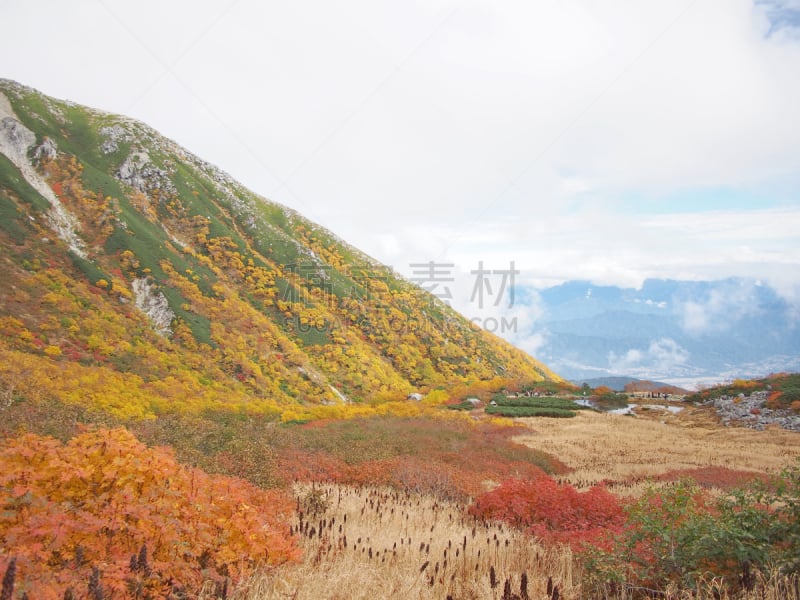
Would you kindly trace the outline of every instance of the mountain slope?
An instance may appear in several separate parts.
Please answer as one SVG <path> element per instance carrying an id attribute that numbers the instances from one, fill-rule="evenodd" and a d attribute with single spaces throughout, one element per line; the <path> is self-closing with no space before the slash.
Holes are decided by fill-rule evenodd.
<path id="1" fill-rule="evenodd" d="M 456 312 L 295 212 L 257 196 L 225 174 L 139 122 L 56 100 L 8 80 L 0 80 L 0 269 L 4 279 L 0 305 L 0 392 L 8 403 L 16 397 L 54 397 L 69 402 L 84 402 L 124 416 L 145 417 L 164 411 L 232 408 L 302 417 L 301 407 L 397 399 L 418 388 L 503 379 L 529 380 L 560 379 L 540 363 L 496 337 L 474 327 Z"/>

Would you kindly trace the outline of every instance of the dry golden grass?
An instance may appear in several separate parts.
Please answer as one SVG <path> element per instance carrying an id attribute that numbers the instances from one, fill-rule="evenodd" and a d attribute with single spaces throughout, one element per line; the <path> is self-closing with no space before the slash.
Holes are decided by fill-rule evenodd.
<path id="1" fill-rule="evenodd" d="M 668 591 L 664 598 L 678 600 L 800 600 L 800 579 L 795 576 L 788 576 L 779 574 L 763 575 L 758 574 L 753 589 L 732 594 L 720 579 L 712 579 L 701 581 L 696 592 L 690 592 L 685 590 L 681 592 Z"/>
<path id="2" fill-rule="evenodd" d="M 442 598 L 476 599 L 501 598 L 507 578 L 513 594 L 521 595 L 521 577 L 526 573 L 529 598 L 546 598 L 548 576 L 558 586 L 561 598 L 579 598 L 571 552 L 567 549 L 545 550 L 524 533 L 499 525 L 482 525 L 465 516 L 464 507 L 425 496 L 409 495 L 384 489 L 337 486 L 319 487 L 329 507 L 317 513 L 304 512 L 302 544 L 306 560 L 298 565 L 285 565 L 252 578 L 234 592 L 233 598 L 240 600 L 303 599 Z M 299 487 L 299 497 L 310 498 L 308 487 Z M 496 586 L 491 587 L 490 570 L 495 568 Z"/>
<path id="3" fill-rule="evenodd" d="M 713 466 L 763 473 L 778 472 L 800 454 L 800 434 L 780 429 L 761 431 L 732 427 L 723 427 L 714 421 L 707 409 L 688 407 L 676 416 L 660 411 L 642 411 L 635 417 L 581 411 L 574 419 L 519 419 L 530 431 L 515 437 L 515 441 L 554 455 L 574 470 L 562 479 L 583 488 L 605 480 L 614 492 L 635 496 L 649 485 L 648 479 L 673 470 Z"/>
<path id="4" fill-rule="evenodd" d="M 529 598 L 547 599 L 548 577 L 558 586 L 561 600 L 629 600 L 642 597 L 642 590 L 618 589 L 606 595 L 599 592 L 589 593 L 581 588 L 581 569 L 568 549 L 545 549 L 526 534 L 502 525 L 484 525 L 465 515 L 465 506 L 432 498 L 384 489 L 331 485 L 319 487 L 297 486 L 303 518 L 294 524 L 300 527 L 304 562 L 274 568 L 244 582 L 229 597 L 235 600 L 411 598 L 500 599 L 507 579 L 512 597 L 521 597 L 521 574 L 526 573 Z M 704 409 L 688 408 L 678 416 L 652 411 L 635 418 L 584 412 L 574 419 L 520 419 L 528 429 L 516 440 L 553 454 L 575 470 L 564 478 L 581 487 L 603 480 L 614 482 L 614 492 L 633 495 L 650 485 L 649 478 L 674 470 L 713 466 L 767 473 L 780 470 L 800 454 L 800 434 L 779 430 L 762 432 L 719 426 Z M 760 577 L 753 591 L 731 595 L 718 580 L 703 581 L 696 591 L 661 589 L 657 597 L 674 600 L 800 600 L 800 583 L 795 577 Z M 496 587 L 490 585 L 490 568 L 495 568 Z"/>
<path id="5" fill-rule="evenodd" d="M 316 488 L 297 486 L 298 498 L 322 497 L 325 508 L 315 513 L 308 512 L 310 502 L 303 502 L 302 546 L 304 551 L 304 562 L 273 568 L 247 580 L 228 596 L 232 600 L 275 600 L 280 599 L 349 600 L 381 598 L 404 600 L 410 598 L 441 599 L 500 599 L 507 579 L 512 598 L 521 598 L 521 577 L 526 573 L 528 598 L 545 600 L 554 597 L 547 594 L 548 578 L 557 586 L 561 600 L 629 600 L 643 598 L 641 589 L 618 589 L 607 595 L 600 592 L 589 593 L 581 588 L 581 571 L 568 548 L 544 549 L 525 534 L 505 526 L 476 524 L 464 515 L 464 507 L 427 496 L 407 495 L 384 489 L 332 485 Z M 800 600 L 800 585 L 797 578 L 778 575 L 772 578 L 759 576 L 754 590 L 731 595 L 719 579 L 701 582 L 698 591 L 670 589 L 660 591 L 657 597 L 672 600 Z M 215 599 L 213 585 L 199 600 Z M 490 570 L 495 567 L 496 587 L 491 586 Z"/>

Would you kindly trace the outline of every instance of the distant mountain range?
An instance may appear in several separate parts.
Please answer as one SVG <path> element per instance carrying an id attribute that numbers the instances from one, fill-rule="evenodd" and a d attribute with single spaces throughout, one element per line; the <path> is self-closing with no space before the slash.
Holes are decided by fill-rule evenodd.
<path id="1" fill-rule="evenodd" d="M 723 381 L 737 377 L 763 376 L 772 372 L 800 370 L 800 307 L 790 302 L 765 283 L 752 279 L 730 278 L 714 281 L 646 280 L 640 289 L 595 285 L 587 281 L 572 281 L 536 292 L 543 313 L 531 334 L 541 336 L 544 341 L 537 356 L 569 380 L 616 376 L 627 376 L 682 385 Z"/>

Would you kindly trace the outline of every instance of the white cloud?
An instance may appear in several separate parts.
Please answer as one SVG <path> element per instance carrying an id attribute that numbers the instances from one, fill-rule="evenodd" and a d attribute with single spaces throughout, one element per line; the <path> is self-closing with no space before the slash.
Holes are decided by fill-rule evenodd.
<path id="1" fill-rule="evenodd" d="M 470 226 L 440 222 L 418 227 L 397 227 L 362 233 L 366 252 L 385 259 L 401 273 L 409 274 L 408 263 L 432 260 L 453 263 L 466 274 L 481 262 L 499 268 L 513 260 L 520 272 L 519 282 L 542 288 L 571 279 L 588 279 L 600 284 L 640 287 L 645 278 L 670 278 L 686 280 L 716 280 L 734 276 L 758 278 L 768 283 L 792 303 L 800 301 L 798 274 L 800 270 L 800 208 L 692 213 L 640 217 L 609 214 L 590 208 L 567 215 L 554 215 L 544 220 L 532 215 L 498 222 L 488 217 L 483 224 Z M 359 223 L 349 223 L 338 232 L 347 240 L 358 234 Z M 393 250 L 390 256 L 385 251 L 389 246 Z"/>
<path id="2" fill-rule="evenodd" d="M 434 261 L 431 267 L 429 258 L 411 261 L 398 270 L 408 279 L 417 283 L 460 312 L 476 325 L 509 341 L 529 352 L 537 350 L 546 342 L 542 333 L 533 331 L 543 312 L 538 294 L 527 287 L 527 281 L 510 262 L 498 263 L 487 262 L 469 269 L 443 261 Z"/>
<path id="3" fill-rule="evenodd" d="M 548 342 L 546 333 L 540 332 L 518 336 L 510 340 L 515 345 L 532 356 L 540 356 L 540 351 Z"/>
<path id="4" fill-rule="evenodd" d="M 621 373 L 649 377 L 661 373 L 674 373 L 676 368 L 686 365 L 690 357 L 690 353 L 671 338 L 662 338 L 655 340 L 651 340 L 647 349 L 632 348 L 623 354 L 619 355 L 613 352 L 609 352 L 608 359 L 609 367 L 611 372 Z"/>
<path id="5" fill-rule="evenodd" d="M 684 300 L 677 300 L 675 304 L 678 311 L 681 325 L 687 333 L 695 335 L 722 332 L 734 327 L 736 322 L 747 316 L 755 315 L 761 310 L 756 296 L 757 284 L 752 281 L 739 281 L 729 283 L 723 287 L 714 287 L 705 298 Z"/>
<path id="6" fill-rule="evenodd" d="M 484 0 L 388 3 L 303 0 L 295 3 L 143 1 L 133 6 L 119 0 L 68 2 L 0 3 L 0 21 L 13 24 L 0 39 L 0 56 L 11 57 L 2 73 L 48 93 L 143 119 L 260 192 L 294 208 L 401 271 L 414 260 L 449 260 L 468 272 L 480 260 L 500 266 L 513 259 L 528 279 L 541 285 L 576 278 L 637 287 L 646 276 L 696 279 L 732 276 L 761 276 L 791 295 L 800 291 L 800 127 L 796 114 L 800 99 L 800 41 L 795 34 L 796 0 L 610 1 L 491 2 Z M 709 190 L 739 191 L 747 198 L 725 210 L 709 199 Z M 697 201 L 670 208 L 671 197 L 691 192 Z"/>

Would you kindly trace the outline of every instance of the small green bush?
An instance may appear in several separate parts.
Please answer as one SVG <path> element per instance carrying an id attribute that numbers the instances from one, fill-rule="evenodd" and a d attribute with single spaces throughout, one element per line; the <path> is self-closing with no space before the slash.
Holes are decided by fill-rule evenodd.
<path id="1" fill-rule="evenodd" d="M 594 399 L 595 405 L 602 410 L 610 410 L 618 408 L 625 408 L 628 404 L 628 396 L 625 394 L 620 394 L 613 392 L 602 395 Z"/>
<path id="2" fill-rule="evenodd" d="M 465 401 L 460 403 L 456 404 L 445 405 L 446 408 L 450 410 L 467 411 L 472 410 L 476 407 L 470 402 Z"/>
<path id="3" fill-rule="evenodd" d="M 499 405 L 495 406 L 488 406 L 485 410 L 486 414 L 491 414 L 509 417 L 539 417 L 570 418 L 576 416 L 576 411 L 559 408 L 554 408 L 527 406 L 512 406 L 508 405 L 504 406 Z"/>
<path id="4" fill-rule="evenodd" d="M 582 555 L 589 582 L 596 593 L 604 593 L 614 586 L 662 589 L 671 586 L 695 591 L 701 582 L 715 578 L 731 591 L 750 587 L 755 581 L 755 572 L 778 571 L 788 575 L 800 573 L 800 461 L 768 485 L 760 482 L 715 499 L 692 483 L 682 483 L 664 490 L 651 490 L 627 508 L 627 526 L 622 534 L 615 535 L 606 548 L 588 547 Z"/>
<path id="5" fill-rule="evenodd" d="M 501 399 L 495 398 L 494 400 L 498 406 L 539 408 L 543 409 L 578 410 L 586 408 L 569 399 L 557 397 L 528 397 L 508 398 L 502 397 Z"/>

